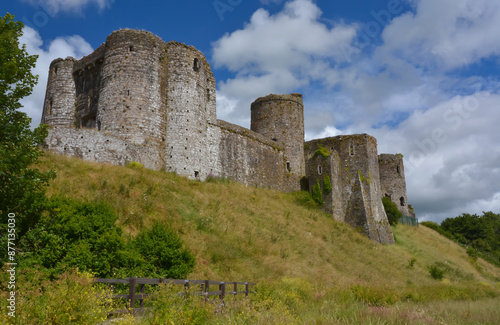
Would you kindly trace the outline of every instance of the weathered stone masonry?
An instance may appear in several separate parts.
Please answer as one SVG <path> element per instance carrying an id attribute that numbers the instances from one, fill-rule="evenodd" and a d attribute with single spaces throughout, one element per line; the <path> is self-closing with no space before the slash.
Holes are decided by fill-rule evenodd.
<path id="1" fill-rule="evenodd" d="M 251 130 L 216 119 L 216 83 L 209 64 L 203 54 L 191 46 L 176 42 L 165 42 L 147 31 L 121 30 L 112 33 L 100 47 L 91 54 L 79 60 L 71 58 L 57 59 L 51 63 L 42 118 L 42 122 L 51 126 L 46 147 L 56 152 L 80 157 L 86 160 L 123 165 L 132 161 L 138 161 L 148 168 L 173 172 L 194 179 L 204 180 L 209 176 L 230 178 L 241 183 L 287 191 L 299 191 L 304 184 L 312 186 L 325 181 L 325 174 L 331 179 L 332 191 L 324 196 L 324 208 L 336 218 L 362 230 L 372 239 L 384 243 L 393 243 L 393 239 L 381 201 L 382 195 L 387 195 L 400 205 L 404 214 L 408 211 L 403 165 L 398 155 L 377 155 L 376 139 L 367 135 L 344 136 L 304 142 L 304 110 L 302 94 L 271 95 L 257 99 L 251 106 Z"/>

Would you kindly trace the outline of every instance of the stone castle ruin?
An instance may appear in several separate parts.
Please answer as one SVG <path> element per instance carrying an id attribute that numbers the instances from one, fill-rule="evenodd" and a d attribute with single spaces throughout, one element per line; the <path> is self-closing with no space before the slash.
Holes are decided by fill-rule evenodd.
<path id="1" fill-rule="evenodd" d="M 63 154 L 80 157 L 85 160 L 123 165 L 136 160 L 147 168 L 174 172 L 192 179 L 205 180 L 208 176 L 228 178 L 252 186 L 266 187 L 289 192 L 318 186 L 322 187 L 324 209 L 340 220 L 360 229 L 372 239 L 381 243 L 393 243 L 394 241 L 381 200 L 383 196 L 390 196 L 404 214 L 410 214 L 407 202 L 403 162 L 399 155 L 378 155 L 376 139 L 366 134 L 335 137 L 304 142 L 304 106 L 301 94 L 274 95 L 258 98 L 251 106 L 251 130 L 216 119 L 216 83 L 209 64 L 203 54 L 191 46 L 176 42 L 165 42 L 147 31 L 120 30 L 112 33 L 102 45 L 91 54 L 79 60 L 70 58 L 55 60 L 51 63 L 41 123 L 49 125 L 50 131 L 46 141 L 48 149 Z M 325 186 L 329 181 L 332 189 L 326 192 Z"/>

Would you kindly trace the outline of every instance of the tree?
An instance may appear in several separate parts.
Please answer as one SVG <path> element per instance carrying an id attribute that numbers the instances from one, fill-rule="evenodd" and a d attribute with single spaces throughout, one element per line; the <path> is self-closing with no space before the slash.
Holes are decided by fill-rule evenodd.
<path id="1" fill-rule="evenodd" d="M 399 222 L 399 220 L 402 216 L 402 214 L 397 207 L 397 205 L 388 197 L 383 197 L 382 200 L 383 205 L 388 218 L 389 223 L 392 227 L 393 226 L 397 225 Z"/>
<path id="2" fill-rule="evenodd" d="M 23 234 L 38 221 L 45 196 L 44 188 L 55 175 L 53 171 L 42 172 L 32 166 L 38 162 L 39 157 L 43 156 L 43 150 L 38 146 L 44 143 L 48 130 L 44 124 L 33 130 L 29 129 L 31 120 L 26 113 L 18 111 L 22 106 L 19 100 L 31 94 L 32 90 L 38 79 L 31 71 L 35 65 L 38 56 L 28 54 L 25 45 L 20 46 L 19 41 L 24 25 L 20 22 L 14 20 L 14 16 L 8 13 L 4 17 L 0 17 L 0 229 L 6 225 L 8 213 L 14 213 L 16 217 L 16 229 L 18 234 Z"/>

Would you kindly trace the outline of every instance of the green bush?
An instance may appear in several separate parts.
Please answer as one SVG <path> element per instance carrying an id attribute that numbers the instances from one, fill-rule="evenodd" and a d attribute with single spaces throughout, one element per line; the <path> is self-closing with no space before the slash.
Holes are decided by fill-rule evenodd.
<path id="1" fill-rule="evenodd" d="M 26 269 L 17 274 L 16 289 L 16 311 L 15 318 L 8 316 L 7 309 L 9 290 L 2 285 L 8 283 L 8 273 L 3 269 L 0 274 L 0 310 L 0 324 L 102 324 L 107 318 L 109 312 L 116 308 L 111 298 L 110 290 L 92 285 L 92 275 L 71 270 L 59 276 L 51 282 L 46 274 L 36 270 Z"/>
<path id="2" fill-rule="evenodd" d="M 319 184 L 319 180 L 318 179 L 316 185 L 313 186 L 312 191 L 312 197 L 315 202 L 320 206 L 322 206 L 324 202 L 323 201 L 323 195 L 320 183 Z"/>
<path id="3" fill-rule="evenodd" d="M 398 224 L 400 219 L 402 216 L 402 214 L 397 207 L 397 205 L 388 197 L 383 197 L 382 200 L 383 205 L 388 218 L 389 223 L 392 227 Z"/>
<path id="4" fill-rule="evenodd" d="M 442 280 L 444 276 L 445 272 L 445 270 L 442 266 L 437 263 L 434 264 L 429 266 L 428 269 L 430 274 L 432 278 L 438 280 Z"/>
<path id="5" fill-rule="evenodd" d="M 156 226 L 152 229 L 142 232 L 134 239 L 126 243 L 122 236 L 122 230 L 115 225 L 117 217 L 110 207 L 103 203 L 84 202 L 58 197 L 53 197 L 46 207 L 47 213 L 41 217 L 40 221 L 20 242 L 20 252 L 22 256 L 20 266 L 24 268 L 40 267 L 47 273 L 54 277 L 71 268 L 78 268 L 92 273 L 99 277 L 122 277 L 133 276 L 156 277 L 172 277 L 181 278 L 190 273 L 194 265 L 194 258 L 187 250 L 183 249 L 180 240 L 177 235 L 163 226 Z"/>
<path id="6" fill-rule="evenodd" d="M 172 278 L 179 279 L 185 278 L 192 270 L 195 265 L 195 258 L 187 249 L 183 248 L 182 243 L 178 235 L 164 225 L 157 222 L 152 228 L 140 233 L 133 242 L 134 248 L 144 257 L 145 261 L 144 269 L 150 277 Z"/>
<path id="7" fill-rule="evenodd" d="M 59 274 L 70 268 L 77 268 L 94 273 L 99 276 L 110 276 L 119 268 L 123 266 L 119 257 L 125 248 L 125 243 L 121 236 L 121 229 L 115 226 L 117 218 L 113 211 L 104 203 L 93 203 L 83 202 L 57 197 L 53 197 L 46 206 L 47 213 L 42 216 L 39 223 L 27 233 L 21 242 L 21 246 L 23 257 L 21 266 L 28 267 L 38 265 L 47 269 L 52 275 Z"/>
<path id="8" fill-rule="evenodd" d="M 332 190 L 332 185 L 330 177 L 327 175 L 325 175 L 323 181 L 323 193 L 326 195 L 330 194 Z"/>

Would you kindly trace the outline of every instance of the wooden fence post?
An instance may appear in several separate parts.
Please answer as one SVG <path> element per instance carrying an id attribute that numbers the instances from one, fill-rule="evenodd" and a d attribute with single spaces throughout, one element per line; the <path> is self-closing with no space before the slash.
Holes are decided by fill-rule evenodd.
<path id="1" fill-rule="evenodd" d="M 248 298 L 249 292 L 249 284 L 247 281 L 245 284 L 245 297 Z"/>
<path id="2" fill-rule="evenodd" d="M 130 304 L 130 308 L 135 308 L 135 300 L 136 282 L 136 277 L 131 277 L 133 278 L 129 278 L 129 294 Z"/>
<path id="3" fill-rule="evenodd" d="M 140 303 L 140 308 L 144 308 L 144 300 L 145 288 L 145 284 L 141 284 L 140 287 L 141 296 Z"/>
<path id="4" fill-rule="evenodd" d="M 209 280 L 205 280 L 205 301 L 208 301 L 209 295 L 208 297 L 209 291 Z"/>
<path id="5" fill-rule="evenodd" d="M 224 299 L 226 290 L 226 286 L 225 282 L 221 282 L 219 286 L 219 291 L 220 289 L 221 293 L 219 297 L 223 302 Z"/>

